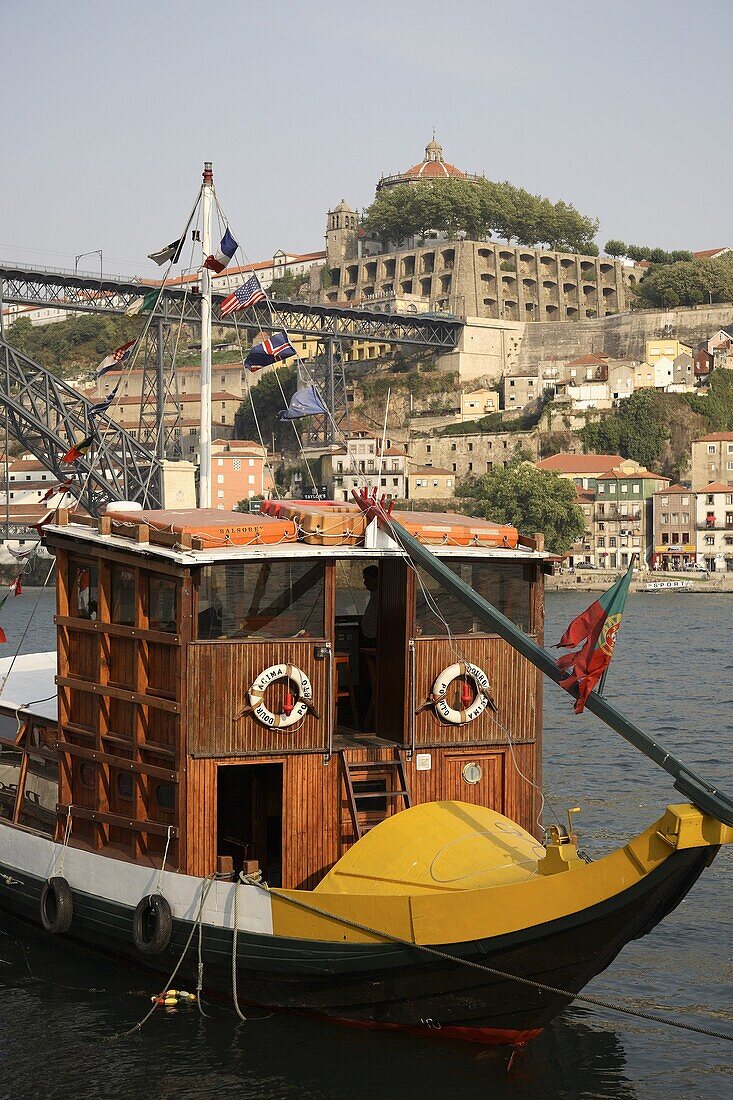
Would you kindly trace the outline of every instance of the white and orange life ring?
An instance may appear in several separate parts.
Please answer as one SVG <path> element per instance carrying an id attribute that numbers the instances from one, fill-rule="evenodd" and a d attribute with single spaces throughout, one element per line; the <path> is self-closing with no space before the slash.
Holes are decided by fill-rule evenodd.
<path id="1" fill-rule="evenodd" d="M 496 709 L 492 696 L 488 677 L 480 667 L 468 662 L 452 664 L 440 673 L 433 684 L 430 701 L 434 706 L 436 713 L 443 721 L 457 725 L 464 725 L 476 719 L 490 706 Z M 448 688 L 459 677 L 471 679 L 476 687 L 476 694 L 471 704 L 461 711 L 450 706 L 446 700 Z"/>
<path id="2" fill-rule="evenodd" d="M 282 663 L 267 668 L 257 676 L 247 692 L 248 704 L 237 717 L 241 717 L 246 712 L 251 712 L 256 720 L 261 724 L 270 728 L 285 729 L 293 727 L 303 720 L 310 710 L 318 716 L 313 705 L 313 686 L 309 677 L 299 667 L 286 663 Z M 282 679 L 292 682 L 296 690 L 296 698 L 291 709 L 275 715 L 264 703 L 264 693 L 270 685 Z"/>

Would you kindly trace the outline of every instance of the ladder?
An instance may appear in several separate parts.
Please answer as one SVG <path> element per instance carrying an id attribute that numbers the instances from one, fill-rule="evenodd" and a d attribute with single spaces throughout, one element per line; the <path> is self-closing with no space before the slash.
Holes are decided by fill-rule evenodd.
<path id="1" fill-rule="evenodd" d="M 380 761 L 364 761 L 350 764 L 347 758 L 347 750 L 339 750 L 342 772 L 348 805 L 355 836 L 357 840 L 389 815 L 389 802 L 401 798 L 403 803 L 402 809 L 411 808 L 411 797 L 403 761 L 398 749 L 394 758 Z M 384 780 L 384 790 L 360 791 L 357 784 L 366 783 L 373 784 Z M 376 803 L 381 801 L 383 805 L 374 809 L 366 823 L 362 824 L 359 816 L 369 814 L 369 803 Z M 382 816 L 375 821 L 372 816 L 382 810 Z"/>

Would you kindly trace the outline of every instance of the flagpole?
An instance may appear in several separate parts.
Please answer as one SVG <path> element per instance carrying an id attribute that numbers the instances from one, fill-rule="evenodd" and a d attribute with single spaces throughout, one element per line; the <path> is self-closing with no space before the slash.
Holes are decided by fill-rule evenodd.
<path id="1" fill-rule="evenodd" d="M 202 269 L 201 292 L 201 361 L 200 384 L 200 430 L 199 507 L 204 508 L 211 508 L 211 305 L 212 301 L 211 282 L 211 271 L 206 266 Z M 211 162 L 205 162 L 204 166 L 202 190 L 202 246 L 204 258 L 211 254 L 211 220 L 213 193 L 213 174 Z"/>

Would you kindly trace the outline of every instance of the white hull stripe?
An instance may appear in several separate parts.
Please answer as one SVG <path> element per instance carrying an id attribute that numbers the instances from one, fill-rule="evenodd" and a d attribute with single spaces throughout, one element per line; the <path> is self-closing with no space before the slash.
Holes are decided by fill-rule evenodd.
<path id="1" fill-rule="evenodd" d="M 73 890 L 134 909 L 141 898 L 155 891 L 160 870 L 69 847 L 65 853 L 63 874 Z M 25 873 L 43 881 L 60 872 L 61 844 L 0 822 L 0 862 L 11 872 Z M 202 887 L 200 879 L 166 870 L 162 875 L 161 891 L 169 903 L 174 918 L 195 921 L 198 915 Z M 271 900 L 265 893 L 252 887 L 240 887 L 238 910 L 240 931 L 273 935 Z M 233 928 L 233 883 L 216 881 L 211 886 L 203 910 L 203 922 L 211 927 Z"/>

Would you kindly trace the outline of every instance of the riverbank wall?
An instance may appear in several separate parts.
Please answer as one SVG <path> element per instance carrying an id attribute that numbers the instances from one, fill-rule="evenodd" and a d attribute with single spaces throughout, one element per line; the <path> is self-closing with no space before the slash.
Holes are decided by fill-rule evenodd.
<path id="1" fill-rule="evenodd" d="M 692 588 L 677 589 L 671 588 L 666 591 L 683 594 L 687 592 L 716 594 L 733 593 L 733 573 L 722 573 L 698 574 L 687 572 L 673 573 L 669 571 L 664 573 L 645 571 L 635 575 L 630 587 L 630 593 L 644 592 L 648 583 L 671 581 L 679 581 L 692 582 Z M 576 571 L 572 573 L 567 572 L 546 577 L 545 586 L 546 591 L 577 591 L 600 592 L 607 590 L 618 578 L 620 574 L 616 571 L 600 570 Z"/>

